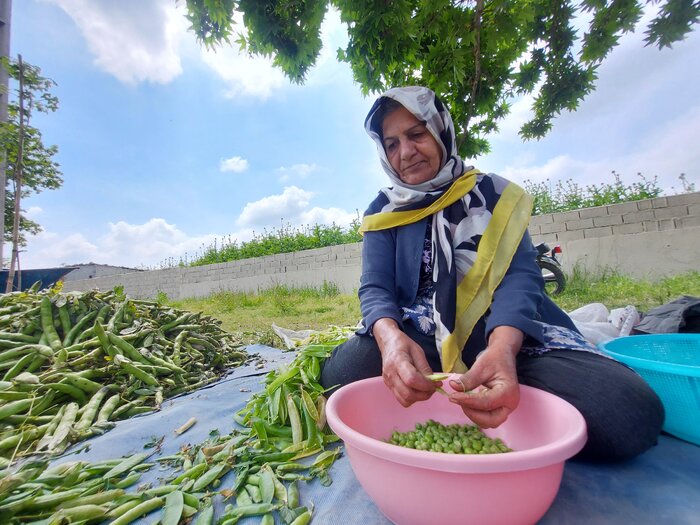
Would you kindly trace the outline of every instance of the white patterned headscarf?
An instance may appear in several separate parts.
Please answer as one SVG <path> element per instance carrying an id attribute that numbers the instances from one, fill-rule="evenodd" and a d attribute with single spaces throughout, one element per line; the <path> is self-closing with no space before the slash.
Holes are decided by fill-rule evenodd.
<path id="1" fill-rule="evenodd" d="M 436 326 L 435 335 L 437 347 L 444 372 L 462 372 L 467 369 L 461 358 L 461 352 L 479 318 L 485 314 L 491 304 L 493 293 L 505 274 L 528 225 L 532 206 L 531 199 L 520 187 L 496 175 L 485 175 L 471 166 L 466 167 L 457 152 L 453 122 L 447 110 L 431 90 L 423 87 L 405 87 L 390 89 L 375 102 L 365 121 L 365 129 L 376 144 L 382 166 L 393 185 L 380 190 L 385 198 L 377 212 L 365 214 L 360 232 L 366 232 L 398 227 L 432 216 L 433 296 L 433 316 Z M 386 99 L 393 99 L 422 121 L 442 149 L 442 165 L 433 179 L 414 185 L 403 182 L 388 161 L 382 141 L 381 117 Z"/>
<path id="2" fill-rule="evenodd" d="M 434 191 L 453 181 L 466 171 L 464 164 L 457 151 L 454 127 L 450 114 L 432 90 L 418 86 L 391 88 L 376 101 L 365 120 L 365 128 L 370 137 L 375 141 L 381 164 L 393 184 L 393 189 L 382 190 L 397 207 L 413 201 L 422 199 L 426 192 Z M 382 140 L 381 123 L 375 117 L 387 99 L 392 99 L 401 104 L 419 120 L 423 122 L 442 150 L 442 165 L 436 176 L 431 180 L 415 185 L 408 184 L 402 181 L 388 160 Z"/>

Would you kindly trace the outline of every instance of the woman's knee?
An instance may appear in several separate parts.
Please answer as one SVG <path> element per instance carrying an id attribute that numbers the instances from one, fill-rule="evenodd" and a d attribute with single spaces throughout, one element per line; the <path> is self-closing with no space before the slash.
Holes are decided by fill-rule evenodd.
<path id="1" fill-rule="evenodd" d="M 382 371 L 382 365 L 381 354 L 374 338 L 366 336 L 353 335 L 350 339 L 335 348 L 331 354 L 322 365 L 320 383 L 331 394 L 340 387 L 358 380 L 381 375 Z"/>
<path id="2" fill-rule="evenodd" d="M 540 357 L 519 359 L 518 370 L 521 382 L 553 393 L 574 405 L 583 415 L 588 427 L 588 440 L 578 458 L 596 461 L 614 461 L 627 459 L 642 453 L 656 443 L 664 420 L 664 409 L 657 395 L 639 375 L 620 363 L 599 355 L 581 351 L 553 351 Z"/>

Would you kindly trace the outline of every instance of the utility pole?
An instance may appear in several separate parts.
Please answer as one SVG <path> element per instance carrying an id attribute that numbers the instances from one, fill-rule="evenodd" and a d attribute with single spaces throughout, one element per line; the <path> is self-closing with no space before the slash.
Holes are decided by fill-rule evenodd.
<path id="1" fill-rule="evenodd" d="M 0 0 L 0 57 L 7 57 L 9 60 L 10 52 L 11 16 L 12 0 Z M 0 218 L 0 270 L 4 266 L 3 249 L 4 245 L 5 227 L 6 177 L 6 153 L 4 149 L 0 153 L 0 209 L 1 213 Z M 9 79 L 8 70 L 4 67 L 0 66 L 0 124 L 8 121 L 8 115 Z"/>

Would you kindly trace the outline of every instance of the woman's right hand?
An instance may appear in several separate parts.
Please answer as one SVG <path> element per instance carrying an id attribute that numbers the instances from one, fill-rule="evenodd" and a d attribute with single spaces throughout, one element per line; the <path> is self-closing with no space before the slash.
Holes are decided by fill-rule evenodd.
<path id="1" fill-rule="evenodd" d="M 389 318 L 383 318 L 374 323 L 373 334 L 377 342 L 382 355 L 382 373 L 384 381 L 402 406 L 407 407 L 417 401 L 423 401 L 429 399 L 439 385 L 425 377 L 433 372 L 428 363 L 422 348 L 401 330 L 395 321 Z"/>

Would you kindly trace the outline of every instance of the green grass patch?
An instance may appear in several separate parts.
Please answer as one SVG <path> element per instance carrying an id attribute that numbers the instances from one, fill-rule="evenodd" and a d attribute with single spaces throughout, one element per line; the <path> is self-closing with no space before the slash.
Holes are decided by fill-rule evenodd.
<path id="1" fill-rule="evenodd" d="M 221 320 L 224 329 L 237 335 L 247 344 L 259 343 L 280 347 L 280 341 L 271 328 L 273 323 L 281 327 L 296 330 L 312 329 L 321 330 L 331 326 L 355 326 L 361 318 L 359 302 L 356 294 L 342 294 L 334 284 L 326 283 L 319 287 L 302 287 L 278 286 L 255 293 L 229 292 L 220 292 L 202 299 L 188 299 L 170 302 L 174 307 L 195 311 L 201 311 Z M 594 275 L 576 269 L 568 279 L 566 291 L 553 299 L 566 311 L 571 311 L 590 303 L 601 303 L 611 309 L 633 304 L 641 313 L 684 295 L 700 296 L 700 272 L 692 271 L 656 280 L 635 279 L 609 271 Z"/>

